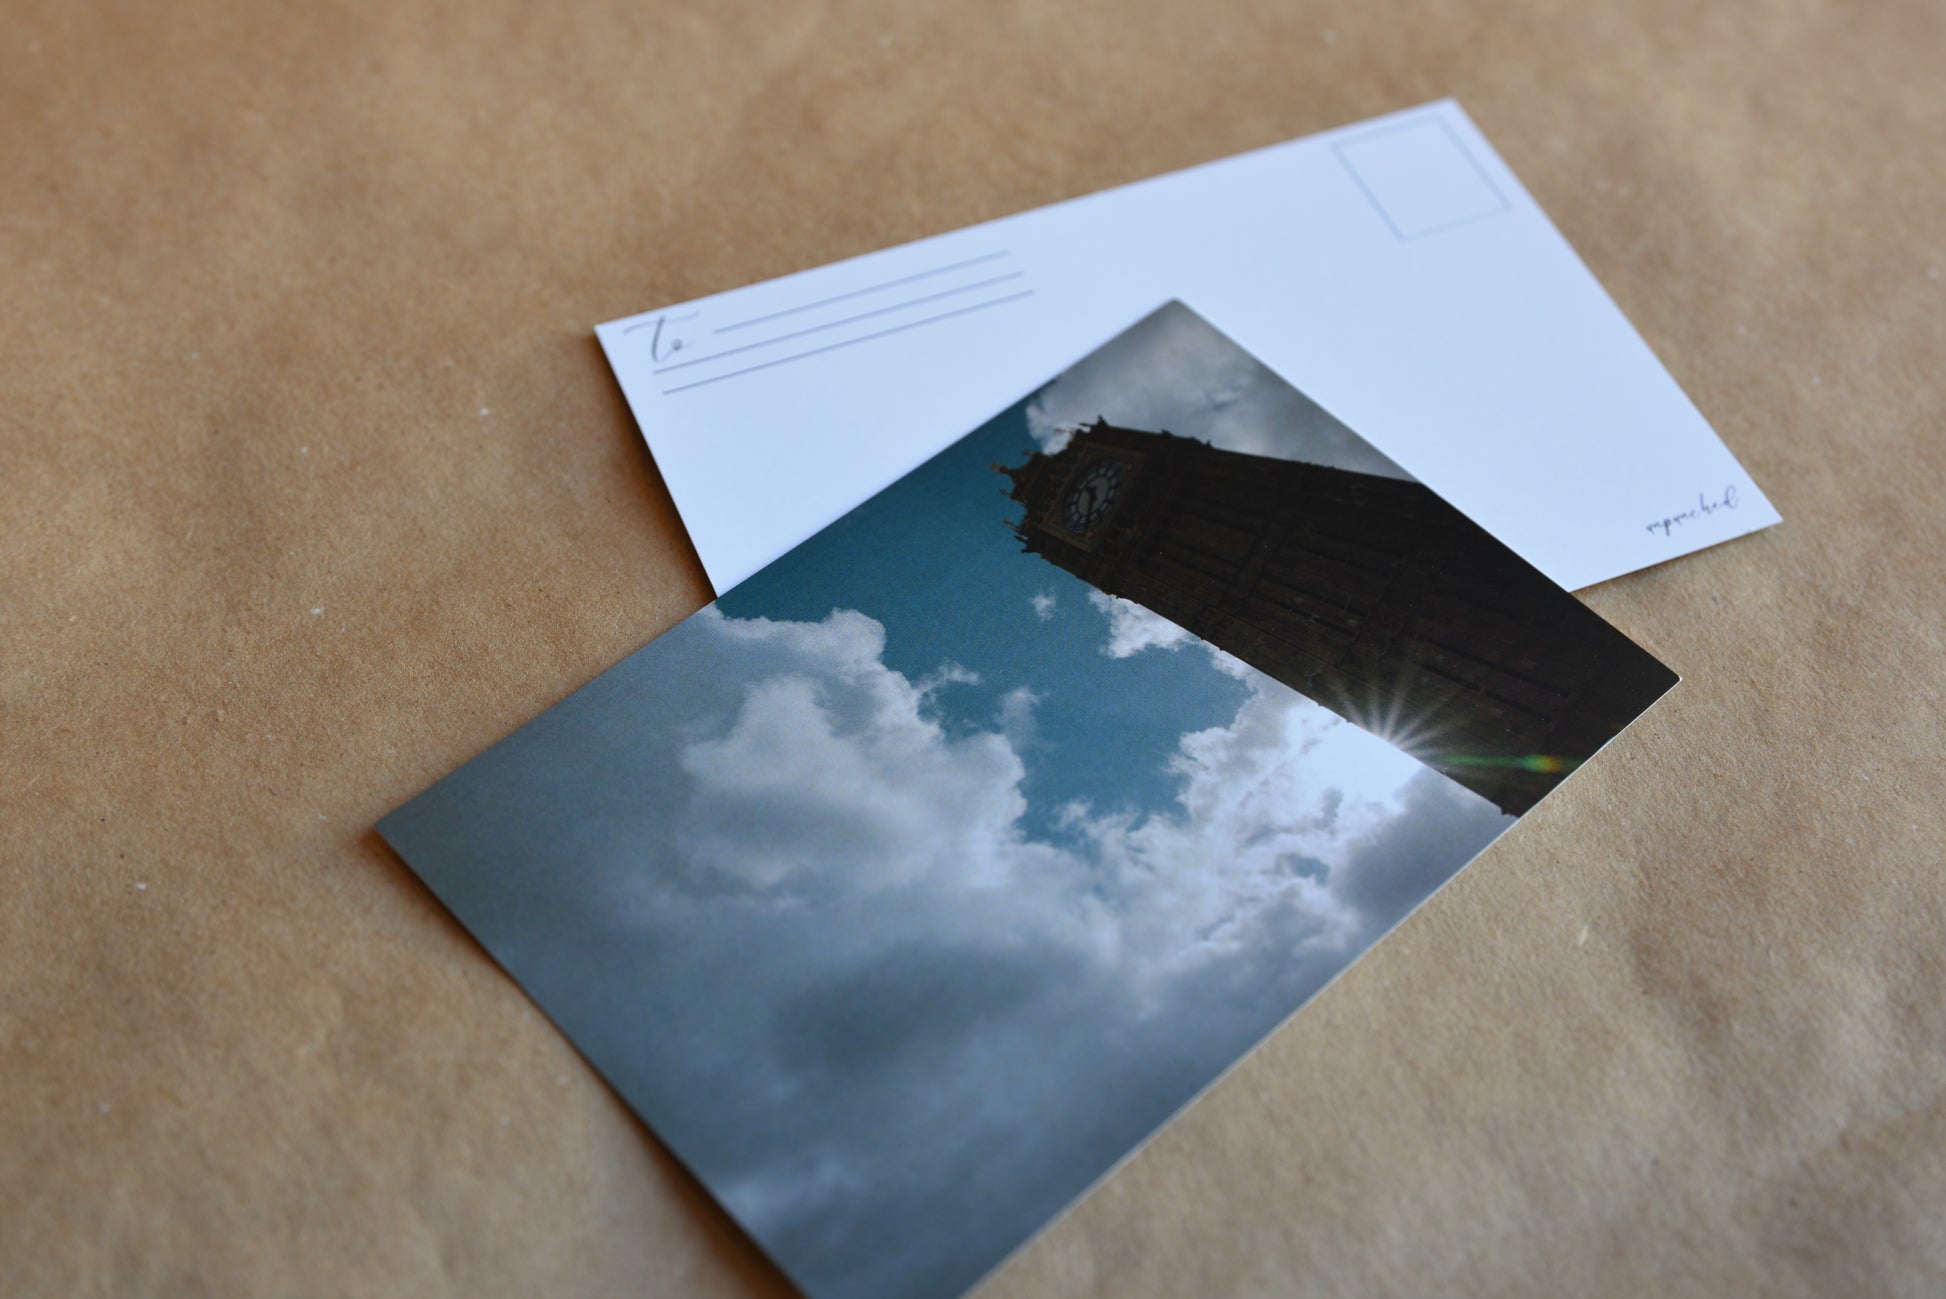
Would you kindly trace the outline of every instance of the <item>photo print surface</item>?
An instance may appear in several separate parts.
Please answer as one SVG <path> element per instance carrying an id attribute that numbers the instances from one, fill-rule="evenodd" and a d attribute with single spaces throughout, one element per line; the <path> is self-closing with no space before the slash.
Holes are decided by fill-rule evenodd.
<path id="1" fill-rule="evenodd" d="M 955 1296 L 979 1280 L 1213 1081 L 1675 682 L 1672 674 L 1182 305 L 1170 303 L 381 822 L 380 831 L 753 1238 L 812 1299 Z"/>

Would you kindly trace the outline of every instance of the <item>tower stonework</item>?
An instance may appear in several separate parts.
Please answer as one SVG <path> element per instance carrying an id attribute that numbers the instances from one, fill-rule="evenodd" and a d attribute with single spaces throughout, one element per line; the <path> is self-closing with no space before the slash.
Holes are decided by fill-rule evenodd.
<path id="1" fill-rule="evenodd" d="M 1007 473 L 1026 515 L 1013 526 L 1025 548 L 1108 594 L 1128 599 L 1192 632 L 1515 814 L 1523 812 L 1676 682 L 1673 673 L 1420 483 L 1223 450 L 1193 439 L 1116 427 L 1098 419 L 1055 454 L 1040 452 Z"/>

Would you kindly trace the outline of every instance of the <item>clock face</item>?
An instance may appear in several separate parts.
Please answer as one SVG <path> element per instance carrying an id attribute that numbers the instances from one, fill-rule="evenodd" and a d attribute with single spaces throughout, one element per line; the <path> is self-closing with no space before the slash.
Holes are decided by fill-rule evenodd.
<path id="1" fill-rule="evenodd" d="M 1106 517 L 1116 501 L 1123 482 L 1124 466 L 1119 460 L 1103 458 L 1088 466 L 1071 486 L 1062 507 L 1062 522 L 1069 532 L 1079 535 L 1088 534 Z"/>

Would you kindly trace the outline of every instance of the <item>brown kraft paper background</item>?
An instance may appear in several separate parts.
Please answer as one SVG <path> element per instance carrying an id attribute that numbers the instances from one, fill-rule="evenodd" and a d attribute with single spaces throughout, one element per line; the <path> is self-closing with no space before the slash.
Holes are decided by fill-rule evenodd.
<path id="1" fill-rule="evenodd" d="M 984 1295 L 1928 1295 L 1946 1292 L 1946 740 L 1941 667 L 1946 650 L 1946 8 L 1935 1 L 1463 5 L 626 3 L 154 4 L 14 0 L 0 25 L 0 1288 L 8 1296 L 780 1295 L 784 1283 L 371 831 L 374 820 L 704 603 L 708 587 L 591 333 L 595 323 L 1453 94 L 1460 100 L 1787 518 L 1783 527 L 1592 589 L 1588 602 L 1685 676 L 1685 683 L 987 1285 Z"/>

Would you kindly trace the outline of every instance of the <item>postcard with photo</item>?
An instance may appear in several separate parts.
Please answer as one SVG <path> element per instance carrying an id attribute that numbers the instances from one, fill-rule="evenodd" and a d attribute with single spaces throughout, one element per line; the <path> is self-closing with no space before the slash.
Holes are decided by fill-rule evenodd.
<path id="1" fill-rule="evenodd" d="M 752 1237 L 814 1299 L 955 1296 L 974 1284 L 1211 1083 L 1668 689 L 1675 675 L 1183 306 L 1166 305 L 381 822 L 381 832 Z"/>

